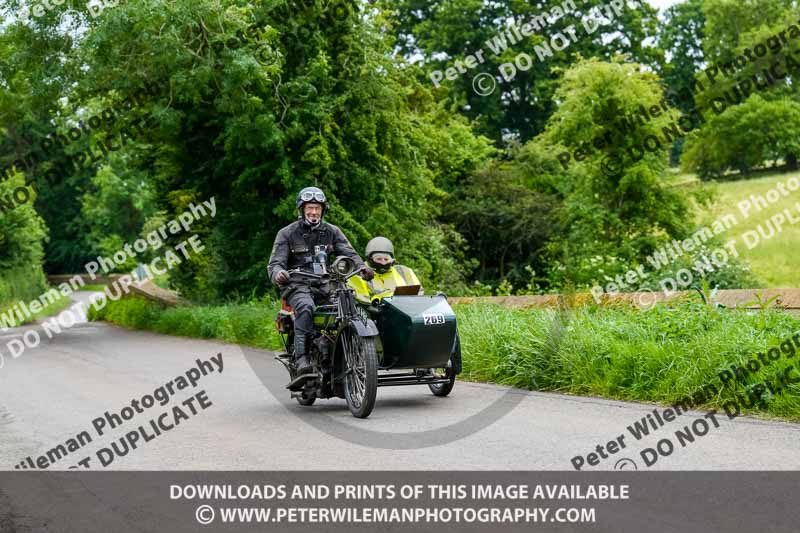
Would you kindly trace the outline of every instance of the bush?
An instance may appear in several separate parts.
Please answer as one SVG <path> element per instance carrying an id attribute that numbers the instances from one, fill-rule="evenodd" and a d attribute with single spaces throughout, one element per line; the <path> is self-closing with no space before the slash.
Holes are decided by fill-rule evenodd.
<path id="1" fill-rule="evenodd" d="M 40 266 L 21 266 L 9 269 L 4 269 L 0 276 L 0 309 L 7 305 L 20 300 L 27 301 L 35 298 L 45 291 L 46 287 L 46 279 Z"/>
<path id="2" fill-rule="evenodd" d="M 46 286 L 46 280 L 41 266 L 44 257 L 43 244 L 47 237 L 47 230 L 44 223 L 34 208 L 35 190 L 29 187 L 30 197 L 27 202 L 21 204 L 14 202 L 14 190 L 25 186 L 24 175 L 17 173 L 6 180 L 0 181 L 0 196 L 4 199 L 12 198 L 13 208 L 0 208 L 0 309 L 13 301 L 31 299 L 43 292 Z"/>

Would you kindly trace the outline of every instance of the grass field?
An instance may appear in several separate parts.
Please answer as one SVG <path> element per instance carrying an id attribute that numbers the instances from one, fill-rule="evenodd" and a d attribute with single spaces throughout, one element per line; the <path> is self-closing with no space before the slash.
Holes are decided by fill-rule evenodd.
<path id="1" fill-rule="evenodd" d="M 765 223 L 771 217 L 787 208 L 791 210 L 796 218 L 800 216 L 794 204 L 800 204 L 800 189 L 780 198 L 777 202 L 768 205 L 766 209 L 759 211 L 754 207 L 746 219 L 736 204 L 749 199 L 751 195 L 764 196 L 780 182 L 785 183 L 791 176 L 800 179 L 800 173 L 796 173 L 777 174 L 751 179 L 726 182 L 721 182 L 717 186 L 718 197 L 710 212 L 704 213 L 703 219 L 706 223 L 724 214 L 733 214 L 740 223 L 722 235 L 727 239 L 735 236 L 737 240 L 737 250 L 742 258 L 752 267 L 752 271 L 762 283 L 762 288 L 777 288 L 800 287 L 800 269 L 797 262 L 800 257 L 800 223 L 792 225 L 786 222 L 782 230 L 769 239 L 765 239 L 759 234 L 760 242 L 751 249 L 748 249 L 741 235 L 750 230 L 757 232 L 760 224 L 766 234 L 770 235 Z"/>

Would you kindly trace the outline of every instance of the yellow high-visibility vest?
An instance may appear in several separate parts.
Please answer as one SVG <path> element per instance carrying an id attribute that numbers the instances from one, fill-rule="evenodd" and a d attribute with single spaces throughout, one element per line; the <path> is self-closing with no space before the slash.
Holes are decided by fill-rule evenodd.
<path id="1" fill-rule="evenodd" d="M 376 272 L 374 278 L 368 282 L 357 276 L 351 277 L 348 281 L 349 286 L 354 289 L 357 299 L 362 302 L 369 303 L 376 296 L 386 297 L 392 295 L 395 287 L 402 286 L 417 285 L 421 285 L 417 277 L 411 268 L 401 265 L 393 265 L 387 272 L 383 273 Z M 424 294 L 421 287 L 419 294 Z"/>

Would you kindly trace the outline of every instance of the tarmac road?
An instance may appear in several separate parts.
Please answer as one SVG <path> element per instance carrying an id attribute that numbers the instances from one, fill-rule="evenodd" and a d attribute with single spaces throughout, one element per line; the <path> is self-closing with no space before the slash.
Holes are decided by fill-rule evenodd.
<path id="1" fill-rule="evenodd" d="M 320 400 L 312 407 L 298 406 L 280 386 L 289 379 L 269 351 L 245 350 L 235 345 L 128 330 L 103 323 L 84 323 L 73 327 L 12 359 L 5 344 L 31 327 L 19 328 L 0 334 L 0 351 L 5 357 L 0 373 L 0 469 L 13 469 L 28 457 L 33 461 L 85 430 L 92 440 L 52 462 L 51 469 L 66 469 L 89 456 L 92 469 L 102 469 L 97 451 L 109 447 L 127 434 L 142 425 L 153 440 L 138 440 L 136 449 L 115 455 L 106 469 L 166 470 L 572 470 L 571 459 L 581 454 L 584 470 L 627 468 L 647 469 L 640 452 L 667 437 L 675 451 L 653 464 L 649 469 L 700 470 L 794 470 L 800 468 L 800 425 L 741 418 L 730 421 L 724 413 L 716 415 L 717 428 L 704 412 L 687 413 L 637 441 L 626 428 L 652 411 L 656 406 L 508 389 L 493 385 L 459 382 L 449 398 L 435 398 L 425 386 L 380 388 L 375 409 L 366 421 L 352 418 L 343 400 Z M 154 406 L 100 436 L 91 422 L 108 411 L 118 413 L 126 406 L 180 376 L 221 352 L 224 370 L 199 377 L 196 387 L 177 391 L 168 404 Z M 165 424 L 179 424 L 155 437 L 149 422 L 165 412 Z M 694 443 L 674 434 L 686 426 L 696 429 Z M 207 401 L 196 397 L 191 406 L 180 403 L 203 390 Z M 179 405 L 185 417 L 174 414 L 173 407 Z M 90 293 L 76 295 L 84 302 Z"/>

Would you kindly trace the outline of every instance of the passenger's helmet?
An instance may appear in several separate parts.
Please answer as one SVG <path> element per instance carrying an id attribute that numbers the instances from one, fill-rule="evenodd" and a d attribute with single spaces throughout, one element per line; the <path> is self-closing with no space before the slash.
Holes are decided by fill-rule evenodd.
<path id="1" fill-rule="evenodd" d="M 323 218 L 328 210 L 329 206 L 325 195 L 323 191 L 316 187 L 306 187 L 299 192 L 297 198 L 296 204 L 301 220 L 303 217 L 303 206 L 307 203 L 317 203 L 323 205 Z"/>
<path id="2" fill-rule="evenodd" d="M 391 269 L 394 262 L 394 248 L 392 243 L 388 238 L 378 236 L 372 239 L 368 243 L 365 250 L 365 255 L 368 263 L 371 268 L 380 273 L 388 272 Z M 373 259 L 376 254 L 385 254 L 389 256 L 391 260 L 385 264 L 375 262 Z"/>

